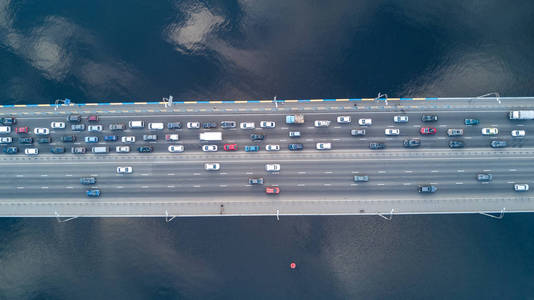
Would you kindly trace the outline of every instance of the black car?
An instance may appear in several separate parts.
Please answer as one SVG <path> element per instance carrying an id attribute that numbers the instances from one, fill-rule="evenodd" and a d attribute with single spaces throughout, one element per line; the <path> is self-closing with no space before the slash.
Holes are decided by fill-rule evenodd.
<path id="1" fill-rule="evenodd" d="M 75 136 L 69 135 L 64 135 L 66 136 L 62 136 L 62 142 L 74 142 L 76 140 Z"/>
<path id="2" fill-rule="evenodd" d="M 202 126 L 204 129 L 217 128 L 217 124 L 214 122 L 206 122 L 202 124 Z"/>
<path id="3" fill-rule="evenodd" d="M 491 140 L 490 146 L 493 148 L 502 148 L 507 147 L 507 142 L 503 140 L 493 140 L 492 142 Z"/>
<path id="4" fill-rule="evenodd" d="M 7 154 L 14 154 L 18 153 L 18 148 L 14 146 L 10 146 L 12 147 L 7 147 L 3 148 L 3 152 Z"/>
<path id="5" fill-rule="evenodd" d="M 234 128 L 236 127 L 236 122 L 234 121 L 221 121 L 220 124 L 221 128 L 225 129 Z"/>
<path id="6" fill-rule="evenodd" d="M 449 142 L 449 147 L 452 148 L 463 148 L 464 146 L 464 142 L 462 141 L 456 140 L 452 140 L 450 141 Z"/>
<path id="7" fill-rule="evenodd" d="M 264 140 L 264 135 L 260 134 L 251 134 L 250 137 L 253 141 L 262 140 Z"/>
<path id="8" fill-rule="evenodd" d="M 96 178 L 94 177 L 84 177 L 80 178 L 80 183 L 86 185 L 92 184 L 96 184 Z"/>
<path id="9" fill-rule="evenodd" d="M 146 153 L 151 152 L 153 151 L 153 147 L 151 146 L 141 146 L 137 148 L 138 152 L 142 153 Z"/>
<path id="10" fill-rule="evenodd" d="M 72 125 L 71 126 L 71 130 L 74 131 L 84 131 L 85 129 L 85 124 L 74 124 Z"/>
<path id="11" fill-rule="evenodd" d="M 151 135 L 143 135 L 143 140 L 146 141 L 156 141 L 157 139 L 157 135 L 153 135 L 155 134 Z"/>
<path id="12" fill-rule="evenodd" d="M 19 138 L 19 143 L 22 144 L 32 144 L 33 142 L 33 138 L 31 137 L 23 137 Z"/>
<path id="13" fill-rule="evenodd" d="M 124 130 L 125 126 L 124 124 L 120 123 L 116 123 L 114 124 L 110 124 L 109 126 L 109 130 L 112 131 Z"/>
<path id="14" fill-rule="evenodd" d="M 482 181 L 487 182 L 492 180 L 492 174 L 479 173 L 478 175 L 477 173 L 477 179 L 478 181 Z"/>
<path id="15" fill-rule="evenodd" d="M 71 114 L 67 117 L 67 121 L 75 123 L 77 123 L 81 121 L 81 115 L 77 114 Z"/>
<path id="16" fill-rule="evenodd" d="M 171 122 L 167 124 L 167 128 L 170 129 L 181 129 L 182 127 L 182 126 L 181 122 Z"/>
<path id="17" fill-rule="evenodd" d="M 59 146 L 55 146 L 57 147 L 52 147 L 50 148 L 50 152 L 56 154 L 61 154 L 65 152 L 65 147 Z"/>
<path id="18" fill-rule="evenodd" d="M 438 121 L 438 116 L 434 114 L 430 114 L 432 115 L 422 115 L 421 119 L 423 123 L 424 122 L 434 122 Z"/>
<path id="19" fill-rule="evenodd" d="M 421 193 L 433 193 L 437 191 L 437 187 L 432 185 L 422 185 L 418 186 L 418 191 Z"/>
<path id="20" fill-rule="evenodd" d="M 264 180 L 261 176 L 260 178 L 249 178 L 249 184 L 251 185 L 260 184 L 264 184 Z"/>
<path id="21" fill-rule="evenodd" d="M 40 138 L 36 141 L 40 144 L 47 144 L 51 143 L 51 138 L 49 137 L 44 137 Z"/>
<path id="22" fill-rule="evenodd" d="M 291 151 L 298 151 L 303 150 L 303 144 L 299 143 L 294 143 L 296 144 L 290 144 L 288 145 L 288 149 Z"/>
<path id="23" fill-rule="evenodd" d="M 5 118 L 1 118 L 0 121 L 3 124 L 1 125 L 10 126 L 16 124 L 16 119 L 12 117 L 3 117 Z"/>
<path id="24" fill-rule="evenodd" d="M 422 144 L 421 143 L 420 139 L 405 139 L 403 142 L 403 146 L 406 148 L 413 148 L 418 147 Z"/>
<path id="25" fill-rule="evenodd" d="M 78 146 L 80 147 L 72 147 L 71 149 L 71 153 L 76 154 L 82 154 L 86 153 L 86 148 L 82 146 Z"/>
<path id="26" fill-rule="evenodd" d="M 385 148 L 385 144 L 383 143 L 375 142 L 373 142 L 369 144 L 369 148 L 373 150 L 383 149 Z"/>

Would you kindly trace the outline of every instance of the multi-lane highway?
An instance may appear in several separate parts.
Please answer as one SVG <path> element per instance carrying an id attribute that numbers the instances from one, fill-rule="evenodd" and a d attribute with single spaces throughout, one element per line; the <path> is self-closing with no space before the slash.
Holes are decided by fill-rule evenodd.
<path id="1" fill-rule="evenodd" d="M 66 129 L 51 129 L 52 144 L 33 144 L 41 150 L 38 156 L 27 156 L 17 141 L 21 134 L 12 133 L 14 144 L 21 149 L 17 155 L 0 154 L 0 214 L 6 216 L 84 216 L 225 215 L 350 214 L 423 213 L 446 213 L 516 211 L 534 211 L 532 192 L 514 192 L 515 183 L 534 185 L 532 158 L 534 154 L 534 121 L 510 121 L 506 115 L 509 110 L 534 109 L 534 104 L 524 99 L 495 101 L 490 99 L 447 99 L 433 101 L 359 102 L 354 106 L 352 102 L 289 103 L 276 107 L 270 103 L 240 104 L 194 104 L 168 108 L 161 106 L 103 110 L 99 107 L 27 108 L 2 108 L 2 117 L 13 116 L 18 120 L 13 128 L 23 126 L 49 128 L 52 121 L 66 122 Z M 104 131 L 97 133 L 84 131 L 72 132 L 66 118 L 69 113 L 82 113 L 84 124 L 102 124 Z M 224 133 L 217 152 L 202 152 L 199 132 L 216 131 Z M 230 129 L 187 129 L 186 122 L 218 122 L 226 120 L 237 121 L 238 127 Z M 111 153 L 105 154 L 71 154 L 70 146 L 110 146 Z M 111 132 L 107 127 L 113 123 L 127 123 L 132 120 L 145 121 L 145 129 L 129 129 Z M 146 128 L 149 122 L 179 122 L 183 123 L 182 129 L 150 131 Z M 117 153 L 113 151 L 122 136 L 137 136 L 130 153 Z M 361 128 L 357 123 L 358 118 L 373 118 L 373 125 L 366 127 L 366 136 L 351 136 L 350 130 Z M 303 113 L 306 121 L 301 125 L 285 124 L 285 114 Z M 435 185 L 439 190 L 432 194 L 418 194 L 417 187 L 423 184 Z M 402 144 L 406 138 L 420 138 L 420 148 L 406 149 Z M 464 136 L 451 138 L 445 133 L 448 128 L 464 128 Z M 418 132 L 422 126 L 435 127 L 438 134 L 422 137 Z M 488 147 L 491 140 L 506 140 L 508 148 L 496 149 Z M 481 129 L 485 127 L 497 127 L 500 133 L 495 136 L 482 136 Z M 438 122 L 421 123 L 421 114 L 438 114 Z M 448 143 L 451 139 L 464 141 L 465 148 L 449 150 Z M 166 148 L 171 144 L 185 145 L 184 153 L 169 153 Z M 206 171 L 203 164 L 208 162 L 218 162 L 222 166 L 220 171 Z M 332 143 L 332 150 L 321 151 L 314 149 L 317 142 Z M 137 153 L 135 147 L 150 144 L 155 150 L 151 153 Z M 79 184 L 80 177 L 95 177 L 97 181 L 93 186 Z M 265 186 L 279 186 L 280 195 L 265 195 Z M 101 197 L 89 198 L 84 194 L 88 188 L 101 190 Z M 240 122 L 256 122 L 256 130 L 244 130 L 239 128 Z M 133 174 L 116 174 L 117 166 L 132 166 Z M 476 177 L 480 172 L 494 175 L 490 182 L 479 182 Z M 67 154 L 51 154 L 49 147 L 66 146 Z M 313 127 L 314 120 L 329 120 L 332 124 L 326 128 Z M 369 142 L 384 142 L 385 150 L 369 150 Z M 280 172 L 266 172 L 265 164 L 281 164 Z M 405 115 L 410 118 L 408 123 L 393 123 L 394 115 Z M 276 128 L 259 128 L 259 121 L 276 121 Z M 179 133 L 179 142 L 165 142 L 165 134 Z M 522 138 L 511 137 L 510 132 L 516 129 L 526 130 L 526 136 Z M 352 124 L 337 124 L 337 116 L 351 116 Z M 384 136 L 386 128 L 399 128 L 400 136 Z M 288 151 L 289 143 L 303 143 L 303 151 Z M 98 136 L 102 142 L 93 144 L 83 142 L 85 136 Z M 143 142 L 143 134 L 158 134 L 158 141 Z M 236 143 L 239 151 L 224 152 L 222 145 Z M 480 119 L 480 125 L 464 126 L 464 118 Z M 75 143 L 61 143 L 62 135 L 76 135 Z M 244 152 L 244 145 L 260 145 L 260 152 Z M 353 182 L 354 175 L 369 175 L 369 182 Z M 249 185 L 248 178 L 264 178 L 264 185 Z M 250 133 L 265 134 L 264 141 L 251 141 Z M 104 135 L 118 135 L 118 142 L 103 142 Z M 267 144 L 280 145 L 281 151 L 264 151 Z M 100 121 L 88 123 L 86 116 L 99 114 Z M 301 131 L 301 138 L 289 138 L 288 131 Z"/>

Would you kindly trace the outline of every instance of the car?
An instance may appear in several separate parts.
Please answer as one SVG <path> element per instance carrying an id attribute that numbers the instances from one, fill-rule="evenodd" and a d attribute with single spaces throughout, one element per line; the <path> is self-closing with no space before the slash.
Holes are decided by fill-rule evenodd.
<path id="1" fill-rule="evenodd" d="M 353 177 L 353 181 L 356 182 L 368 182 L 369 178 L 367 175 L 356 175 Z"/>
<path id="2" fill-rule="evenodd" d="M 7 134 L 11 133 L 11 126 L 0 126 L 0 134 Z"/>
<path id="3" fill-rule="evenodd" d="M 220 163 L 205 163 L 204 166 L 205 170 L 210 171 L 216 171 L 220 170 Z"/>
<path id="4" fill-rule="evenodd" d="M 266 164 L 265 166 L 265 170 L 269 172 L 276 172 L 280 171 L 281 167 L 280 164 Z"/>
<path id="5" fill-rule="evenodd" d="M 151 135 L 143 135 L 143 140 L 146 141 L 156 141 L 157 139 L 157 135 L 153 134 L 149 134 Z"/>
<path id="6" fill-rule="evenodd" d="M 81 115 L 77 114 L 71 114 L 67 117 L 67 121 L 70 122 L 77 123 L 81 121 Z"/>
<path id="7" fill-rule="evenodd" d="M 55 146 L 57 147 L 52 147 L 50 148 L 50 152 L 54 154 L 60 154 L 65 153 L 65 147 L 59 146 Z"/>
<path id="8" fill-rule="evenodd" d="M 289 137 L 292 138 L 297 138 L 301 136 L 301 135 L 300 131 L 290 131 L 289 133 Z"/>
<path id="9" fill-rule="evenodd" d="M 512 136 L 515 137 L 524 137 L 526 135 L 526 131 L 524 130 L 512 130 L 511 133 Z"/>
<path id="10" fill-rule="evenodd" d="M 144 127 L 144 121 L 138 120 L 131 120 L 133 121 L 129 121 L 129 128 L 134 129 L 143 129 Z"/>
<path id="11" fill-rule="evenodd" d="M 366 130 L 364 129 L 352 129 L 351 131 L 351 135 L 354 136 L 365 136 L 366 134 Z"/>
<path id="12" fill-rule="evenodd" d="M 0 123 L 5 126 L 10 126 L 16 124 L 16 119 L 12 117 L 4 117 L 0 119 Z"/>
<path id="13" fill-rule="evenodd" d="M 14 146 L 9 146 L 11 147 L 4 147 L 2 151 L 7 154 L 14 154 L 18 153 L 18 148 Z"/>
<path id="14" fill-rule="evenodd" d="M 436 134 L 437 130 L 436 128 L 428 127 L 421 127 L 419 132 L 420 132 L 421 135 L 432 135 Z"/>
<path id="15" fill-rule="evenodd" d="M 172 153 L 175 153 L 184 152 L 184 146 L 182 145 L 172 145 L 168 146 L 168 151 Z"/>
<path id="16" fill-rule="evenodd" d="M 492 174 L 479 173 L 478 175 L 477 173 L 477 180 L 480 181 L 485 181 L 483 182 L 491 181 L 492 179 Z"/>
<path id="17" fill-rule="evenodd" d="M 177 134 L 166 134 L 165 136 L 165 140 L 168 141 L 178 141 L 179 139 L 179 135 Z"/>
<path id="18" fill-rule="evenodd" d="M 32 144 L 33 142 L 33 138 L 31 137 L 22 137 L 18 139 L 19 143 L 22 144 Z"/>
<path id="19" fill-rule="evenodd" d="M 498 132 L 498 128 L 482 128 L 481 132 L 483 136 L 484 135 L 497 135 L 499 131 Z"/>
<path id="20" fill-rule="evenodd" d="M 217 123 L 213 122 L 205 122 L 203 123 L 202 124 L 202 128 L 207 129 L 217 128 Z"/>
<path id="21" fill-rule="evenodd" d="M 303 150 L 303 144 L 299 143 L 292 143 L 294 144 L 289 144 L 288 146 L 288 150 L 293 151 L 298 151 Z"/>
<path id="22" fill-rule="evenodd" d="M 40 138 L 36 141 L 40 144 L 47 144 L 51 143 L 51 138 L 49 137 L 44 137 Z"/>
<path id="23" fill-rule="evenodd" d="M 187 122 L 186 127 L 189 129 L 199 129 L 200 127 L 200 122 Z"/>
<path id="24" fill-rule="evenodd" d="M 473 119 L 469 118 L 470 119 L 464 119 L 464 124 L 470 126 L 477 125 L 481 122 L 477 119 Z"/>
<path id="25" fill-rule="evenodd" d="M 437 191 L 437 187 L 433 185 L 419 185 L 418 188 L 419 193 L 435 193 Z"/>
<path id="26" fill-rule="evenodd" d="M 26 155 L 38 155 L 39 153 L 39 149 L 37 148 L 26 148 L 24 151 Z"/>
<path id="27" fill-rule="evenodd" d="M 403 142 L 403 147 L 408 148 L 415 148 L 420 146 L 421 144 L 421 143 L 420 139 L 416 139 L 414 138 L 412 139 L 405 139 Z"/>
<path id="28" fill-rule="evenodd" d="M 202 147 L 202 151 L 207 152 L 216 152 L 218 150 L 218 146 L 216 145 L 203 145 Z"/>
<path id="29" fill-rule="evenodd" d="M 330 150 L 331 148 L 331 143 L 316 143 L 316 149 L 319 150 Z"/>
<path id="30" fill-rule="evenodd" d="M 251 185 L 257 185 L 264 184 L 264 179 L 261 177 L 257 177 L 255 178 L 250 178 L 248 179 L 248 183 Z"/>
<path id="31" fill-rule="evenodd" d="M 95 184 L 96 184 L 96 178 L 94 177 L 84 177 L 80 178 L 80 184 L 88 185 Z"/>
<path id="32" fill-rule="evenodd" d="M 266 194 L 275 195 L 279 194 L 280 192 L 280 191 L 279 187 L 275 186 L 266 186 L 265 189 Z"/>
<path id="33" fill-rule="evenodd" d="M 109 126 L 109 130 L 112 131 L 116 131 L 123 130 L 125 129 L 125 125 L 122 123 L 113 123 L 115 124 L 110 124 Z"/>
<path id="34" fill-rule="evenodd" d="M 260 140 L 264 140 L 264 135 L 260 134 L 251 134 L 250 136 L 251 140 L 256 141 Z"/>
<path id="35" fill-rule="evenodd" d="M 120 153 L 129 153 L 130 151 L 130 146 L 116 146 L 115 151 L 115 152 Z"/>
<path id="36" fill-rule="evenodd" d="M 13 141 L 12 137 L 0 137 L 0 144 L 11 144 Z"/>
<path id="37" fill-rule="evenodd" d="M 71 126 L 71 130 L 74 131 L 84 131 L 85 129 L 85 124 L 74 124 L 72 125 Z"/>
<path id="38" fill-rule="evenodd" d="M 438 121 L 438 115 L 434 114 L 423 114 L 421 118 L 421 121 L 424 122 L 434 122 Z"/>
<path id="39" fill-rule="evenodd" d="M 384 143 L 376 142 L 372 142 L 369 144 L 369 148 L 373 150 L 377 150 L 386 148 Z"/>
<path id="40" fill-rule="evenodd" d="M 279 151 L 280 149 L 280 145 L 270 144 L 269 144 L 265 146 L 265 150 L 268 151 Z"/>
<path id="41" fill-rule="evenodd" d="M 507 147 L 507 142 L 503 140 L 494 140 L 490 142 L 490 146 L 493 148 L 502 148 Z"/>
<path id="42" fill-rule="evenodd" d="M 98 115 L 89 115 L 87 120 L 90 122 L 97 122 L 99 119 Z"/>
<path id="43" fill-rule="evenodd" d="M 456 136 L 462 136 L 464 132 L 463 133 L 463 129 L 449 129 L 447 130 L 447 134 L 449 137 Z"/>
<path id="44" fill-rule="evenodd" d="M 529 190 L 529 185 L 527 184 L 514 184 L 514 190 L 517 192 L 525 192 Z"/>
<path id="45" fill-rule="evenodd" d="M 152 123 L 148 123 L 148 129 L 151 130 L 163 130 L 164 128 L 164 123 L 159 122 L 156 122 Z"/>
<path id="46" fill-rule="evenodd" d="M 170 129 L 181 129 L 182 127 L 182 126 L 181 122 L 171 122 L 167 123 L 167 128 Z"/>
<path id="47" fill-rule="evenodd" d="M 96 136 L 86 136 L 84 139 L 85 142 L 88 143 L 97 143 L 99 140 L 100 139 Z"/>
<path id="48" fill-rule="evenodd" d="M 29 132 L 29 128 L 26 126 L 24 127 L 16 127 L 15 129 L 15 133 L 19 134 L 22 133 L 27 133 Z"/>
<path id="49" fill-rule="evenodd" d="M 149 153 L 153 151 L 153 147 L 151 146 L 141 146 L 137 148 L 137 151 L 140 153 Z"/>
<path id="50" fill-rule="evenodd" d="M 406 115 L 395 115 L 393 119 L 395 123 L 407 123 L 409 121 L 409 117 Z"/>
<path id="51" fill-rule="evenodd" d="M 104 141 L 117 141 L 117 136 L 115 135 L 108 135 L 104 136 Z"/>
<path id="52" fill-rule="evenodd" d="M 41 135 L 41 136 L 45 135 L 49 135 L 50 132 L 48 128 L 35 128 L 34 130 L 34 134 L 37 135 Z"/>
<path id="53" fill-rule="evenodd" d="M 241 122 L 240 124 L 240 128 L 243 129 L 248 130 L 255 129 L 255 125 L 254 122 Z"/>
<path id="54" fill-rule="evenodd" d="M 463 141 L 455 140 L 450 140 L 448 144 L 449 148 L 462 148 L 464 147 L 464 143 Z"/>
<path id="55" fill-rule="evenodd" d="M 72 135 L 65 135 L 61 137 L 61 141 L 65 143 L 69 143 L 74 142 L 76 141 L 76 137 Z"/>
<path id="56" fill-rule="evenodd" d="M 236 122 L 234 121 L 222 121 L 220 122 L 220 126 L 222 129 L 226 129 L 235 128 L 236 126 Z"/>
<path id="57" fill-rule="evenodd" d="M 133 173 L 133 167 L 129 166 L 120 166 L 116 168 L 116 173 L 119 174 L 129 174 Z"/>
<path id="58" fill-rule="evenodd" d="M 259 151 L 259 146 L 257 145 L 248 145 L 244 147 L 246 153 L 247 152 L 255 152 Z"/>
<path id="59" fill-rule="evenodd" d="M 101 193 L 102 192 L 98 189 L 90 189 L 86 191 L 86 195 L 89 197 L 100 197 Z"/>
<path id="60" fill-rule="evenodd" d="M 91 132 L 101 132 L 103 130 L 103 126 L 101 125 L 89 125 L 88 127 L 88 131 Z"/>
<path id="61" fill-rule="evenodd" d="M 314 126 L 318 128 L 322 128 L 327 127 L 330 125 L 330 121 L 326 120 L 317 120 L 314 122 Z"/>
<path id="62" fill-rule="evenodd" d="M 51 122 L 50 127 L 54 129 L 64 129 L 65 127 L 65 122 Z"/>
<path id="63" fill-rule="evenodd" d="M 77 146 L 79 147 L 72 147 L 71 149 L 71 153 L 76 154 L 85 154 L 86 152 L 86 148 L 82 146 Z"/>
<path id="64" fill-rule="evenodd" d="M 134 136 L 125 136 L 121 137 L 121 142 L 126 143 L 134 143 L 136 141 L 136 137 Z"/>
<path id="65" fill-rule="evenodd" d="M 372 124 L 372 119 L 368 118 L 363 118 L 358 120 L 358 124 L 361 126 L 371 126 Z"/>
<path id="66" fill-rule="evenodd" d="M 386 134 L 384 135 L 391 136 L 396 136 L 400 134 L 400 129 L 396 128 L 386 128 L 384 132 Z"/>
<path id="67" fill-rule="evenodd" d="M 238 148 L 237 144 L 225 144 L 223 147 L 224 150 L 227 151 L 237 151 L 238 149 Z"/>
<path id="68" fill-rule="evenodd" d="M 337 119 L 337 123 L 342 124 L 350 124 L 351 122 L 351 117 L 349 116 L 338 116 Z"/>
<path id="69" fill-rule="evenodd" d="M 274 128 L 276 127 L 276 123 L 272 121 L 261 121 L 260 123 L 260 127 L 263 128 Z"/>

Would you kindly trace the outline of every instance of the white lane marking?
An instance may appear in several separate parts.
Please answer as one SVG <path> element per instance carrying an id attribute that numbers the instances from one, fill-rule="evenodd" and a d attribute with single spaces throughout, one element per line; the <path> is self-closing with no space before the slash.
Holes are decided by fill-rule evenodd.
<path id="1" fill-rule="evenodd" d="M 472 139 L 472 137 L 463 137 L 466 139 Z"/>
<path id="2" fill-rule="evenodd" d="M 339 126 L 335 126 L 334 128 L 338 129 L 342 127 Z"/>
<path id="3" fill-rule="evenodd" d="M 431 185 L 438 184 L 436 182 L 432 182 L 430 183 Z"/>
<path id="4" fill-rule="evenodd" d="M 41 189 L 48 189 L 50 187 L 46 186 L 42 186 Z"/>
<path id="5" fill-rule="evenodd" d="M 96 177 L 99 175 L 97 174 L 92 174 L 89 176 Z"/>
<path id="6" fill-rule="evenodd" d="M 286 142 L 288 140 L 286 139 L 280 139 L 280 142 Z"/>
<path id="7" fill-rule="evenodd" d="M 430 172 L 435 173 L 439 173 L 439 170 L 433 170 Z"/>
<path id="8" fill-rule="evenodd" d="M 352 171 L 352 174 L 359 174 L 359 172 L 357 171 Z"/>
<path id="9" fill-rule="evenodd" d="M 509 169 L 510 172 L 514 172 L 518 170 L 517 169 Z"/>
<path id="10" fill-rule="evenodd" d="M 441 125 L 438 127 L 447 127 L 449 125 Z"/>
<path id="11" fill-rule="evenodd" d="M 315 127 L 306 127 L 309 129 L 313 129 Z"/>
<path id="12" fill-rule="evenodd" d="M 17 189 L 24 189 L 24 187 L 20 186 L 18 186 Z"/>
<path id="13" fill-rule="evenodd" d="M 438 137 L 438 139 L 443 140 L 446 138 L 444 137 Z"/>
<path id="14" fill-rule="evenodd" d="M 315 139 L 306 139 L 306 141 L 313 141 Z"/>
<path id="15" fill-rule="evenodd" d="M 420 125 L 413 125 L 413 127 L 420 127 Z"/>
<path id="16" fill-rule="evenodd" d="M 334 141 L 340 141 L 342 139 L 337 138 L 335 139 L 331 139 Z"/>
<path id="17" fill-rule="evenodd" d="M 194 176 L 200 176 L 200 173 L 193 173 Z"/>
<path id="18" fill-rule="evenodd" d="M 168 185 L 167 187 L 170 188 L 174 188 L 176 186 L 172 185 Z"/>
<path id="19" fill-rule="evenodd" d="M 411 170 L 405 170 L 405 173 L 413 173 L 413 171 Z"/>
<path id="20" fill-rule="evenodd" d="M 21 174 L 15 176 L 17 177 L 21 178 L 19 177 L 24 177 L 24 175 L 19 175 Z"/>
<path id="21" fill-rule="evenodd" d="M 384 170 L 377 171 L 379 172 L 377 173 L 381 174 L 388 173 Z"/>
<path id="22" fill-rule="evenodd" d="M 229 173 L 223 172 L 221 172 L 220 175 L 227 175 Z"/>
<path id="23" fill-rule="evenodd" d="M 482 182 L 482 184 L 489 184 L 489 182 Z"/>
<path id="24" fill-rule="evenodd" d="M 382 183 L 378 183 L 380 184 L 377 184 L 377 186 L 384 186 L 386 184 Z"/>
<path id="25" fill-rule="evenodd" d="M 351 186 L 358 186 L 358 184 L 354 183 L 352 183 Z"/>
<path id="26" fill-rule="evenodd" d="M 148 186 L 143 186 L 140 188 L 148 188 Z"/>
<path id="27" fill-rule="evenodd" d="M 411 185 L 411 183 L 404 183 L 402 184 L 406 186 Z"/>
<path id="28" fill-rule="evenodd" d="M 139 175 L 143 176 L 148 176 L 151 174 L 145 173 L 143 173 Z"/>
<path id="29" fill-rule="evenodd" d="M 252 172 L 246 172 L 247 175 L 252 175 L 254 173 Z"/>
<path id="30" fill-rule="evenodd" d="M 44 177 L 48 177 L 48 174 L 42 174 L 39 176 Z"/>
<path id="31" fill-rule="evenodd" d="M 510 184 L 514 184 L 514 181 L 508 181 L 510 182 L 506 182 Z"/>
<path id="32" fill-rule="evenodd" d="M 73 189 L 73 187 L 71 186 L 66 186 L 65 188 L 69 189 Z"/>
<path id="33" fill-rule="evenodd" d="M 488 169 L 486 169 L 482 171 L 486 172 L 491 172 L 493 170 Z"/>
<path id="34" fill-rule="evenodd" d="M 463 182 L 456 182 L 457 185 L 459 185 L 463 184 Z"/>
<path id="35" fill-rule="evenodd" d="M 496 127 L 499 125 L 495 124 L 493 124 L 489 126 Z"/>
<path id="36" fill-rule="evenodd" d="M 517 124 L 516 126 L 522 127 L 526 125 L 523 124 Z"/>
<path id="37" fill-rule="evenodd" d="M 325 183 L 324 186 L 331 186 L 331 184 L 327 183 Z"/>
<path id="38" fill-rule="evenodd" d="M 297 184 L 297 186 L 305 186 L 305 184 Z"/>
<path id="39" fill-rule="evenodd" d="M 200 185 L 195 185 L 192 187 L 199 188 L 200 188 Z"/>
<path id="40" fill-rule="evenodd" d="M 366 141 L 369 139 L 367 138 L 361 138 L 358 140 Z"/>
<path id="41" fill-rule="evenodd" d="M 465 170 L 457 170 L 457 172 L 465 172 Z"/>
<path id="42" fill-rule="evenodd" d="M 282 130 L 287 130 L 289 128 L 287 127 L 281 127 Z"/>
<path id="43" fill-rule="evenodd" d="M 122 186 L 116 186 L 116 188 L 121 189 L 124 187 Z"/>
<path id="44" fill-rule="evenodd" d="M 325 171 L 324 174 L 331 174 L 334 172 L 330 171 Z"/>
<path id="45" fill-rule="evenodd" d="M 306 174 L 306 172 L 305 171 L 302 171 L 298 172 L 298 174 Z"/>
<path id="46" fill-rule="evenodd" d="M 65 174 L 66 177 L 72 177 L 74 175 L 70 174 Z"/>
<path id="47" fill-rule="evenodd" d="M 227 185 L 218 185 L 221 187 L 227 187 Z"/>
<path id="48" fill-rule="evenodd" d="M 166 175 L 171 176 L 175 176 L 175 173 L 169 173 Z"/>

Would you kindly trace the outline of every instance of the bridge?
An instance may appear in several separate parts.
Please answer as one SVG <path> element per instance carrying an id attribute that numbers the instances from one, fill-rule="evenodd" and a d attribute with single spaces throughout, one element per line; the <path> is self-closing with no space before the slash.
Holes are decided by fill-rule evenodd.
<path id="1" fill-rule="evenodd" d="M 18 123 L 11 126 L 13 131 L 0 137 L 12 137 L 13 143 L 2 145 L 4 149 L 11 146 L 18 146 L 18 154 L 0 154 L 0 217 L 58 217 L 63 220 L 73 217 L 159 216 L 164 217 L 191 216 L 378 215 L 387 218 L 400 214 L 482 213 L 501 217 L 503 212 L 534 212 L 533 192 L 514 192 L 514 184 L 534 184 L 532 159 L 534 155 L 534 121 L 510 121 L 506 114 L 513 110 L 534 110 L 534 97 L 417 98 L 388 98 L 379 94 L 378 98 L 344 99 L 268 100 L 92 103 L 73 103 L 0 106 L 0 117 L 14 117 Z M 198 133 L 210 131 L 222 132 L 222 142 L 200 143 Z M 72 114 L 80 114 L 86 127 L 83 131 L 72 131 L 66 117 Z M 148 123 L 181 122 L 181 129 L 148 130 Z M 40 137 L 33 133 L 34 128 L 49 128 L 50 143 L 37 143 Z M 192 129 L 186 127 L 187 122 L 216 123 L 218 128 Z M 304 124 L 286 124 L 285 115 L 304 114 Z M 403 140 L 417 137 L 421 142 L 420 148 L 403 148 Z M 96 155 L 89 150 L 97 145 L 109 147 L 110 153 Z M 434 185 L 438 190 L 434 193 L 418 193 L 419 185 Z M 419 135 L 420 127 L 432 127 L 438 129 L 435 135 Z M 481 135 L 481 128 L 499 128 L 498 136 Z M 437 122 L 421 122 L 422 114 L 436 114 L 439 118 Z M 504 140 L 509 145 L 505 148 L 490 148 L 491 140 Z M 464 129 L 463 136 L 449 137 L 446 131 L 451 128 Z M 144 121 L 144 129 L 130 129 L 128 123 L 135 120 Z M 459 140 L 466 144 L 464 148 L 450 149 L 448 143 L 452 140 Z M 218 145 L 218 152 L 203 152 L 200 147 L 205 144 Z M 237 128 L 221 129 L 220 121 L 236 121 Z M 220 171 L 206 171 L 204 163 L 220 163 Z M 172 153 L 168 151 L 168 145 L 183 145 L 184 152 Z M 280 195 L 267 195 L 265 186 L 279 187 Z M 517 129 L 526 130 L 526 137 L 511 137 L 510 131 Z M 287 146 L 292 143 L 303 143 L 303 151 L 290 151 Z M 122 166 L 132 167 L 132 174 L 118 174 L 115 169 Z M 321 128 L 314 127 L 315 120 L 330 120 L 330 126 Z M 266 172 L 266 164 L 280 164 L 280 172 Z M 372 118 L 372 125 L 364 127 L 357 125 L 360 118 Z M 82 177 L 95 177 L 95 185 L 79 184 Z M 396 124 L 392 119 L 398 115 L 408 116 L 409 122 Z M 255 122 L 254 130 L 240 129 L 240 122 Z M 492 174 L 492 181 L 477 181 L 478 173 Z M 260 121 L 275 121 L 276 128 L 260 128 Z M 125 124 L 124 131 L 109 131 L 109 124 Z M 316 143 L 331 143 L 332 150 L 316 150 Z M 71 147 L 87 147 L 86 154 L 71 154 Z M 129 153 L 119 153 L 114 150 L 122 144 L 132 147 Z M 384 143 L 385 150 L 368 149 L 371 142 Z M 351 129 L 365 128 L 366 136 L 352 136 Z M 351 116 L 351 124 L 337 123 L 337 116 Z M 479 119 L 480 125 L 465 126 L 464 118 Z M 98 189 L 101 193 L 99 197 L 87 197 L 87 189 Z M 87 125 L 102 125 L 101 132 L 87 132 Z M 264 185 L 249 184 L 248 178 L 264 178 Z M 136 136 L 136 142 L 127 144 L 121 141 L 122 136 Z M 224 144 L 237 144 L 238 151 L 223 151 Z M 244 152 L 246 145 L 259 145 L 259 152 Z M 150 146 L 154 151 L 140 154 L 136 148 L 141 146 Z M 249 136 L 253 133 L 264 135 L 264 140 L 253 142 Z M 179 141 L 165 141 L 166 134 L 179 134 Z M 24 148 L 38 148 L 39 155 L 26 155 Z M 400 135 L 386 136 L 384 131 L 388 129 L 399 129 Z M 33 137 L 33 144 L 19 144 L 21 137 Z M 49 152 L 53 147 L 64 147 L 67 152 L 57 154 Z M 265 145 L 280 145 L 280 151 L 265 151 Z M 51 122 L 65 122 L 66 128 L 51 128 Z M 85 137 L 98 136 L 98 143 L 85 143 Z M 15 127 L 29 127 L 29 133 L 15 133 Z M 354 182 L 354 176 L 368 176 L 368 182 Z M 157 135 L 156 141 L 143 141 L 143 135 Z M 75 136 L 75 142 L 62 142 L 62 136 Z M 291 131 L 299 131 L 302 137 L 292 138 L 287 135 Z M 118 141 L 105 141 L 104 136 L 117 135 Z M 90 122 L 86 119 L 91 115 L 98 115 L 99 121 Z"/>

